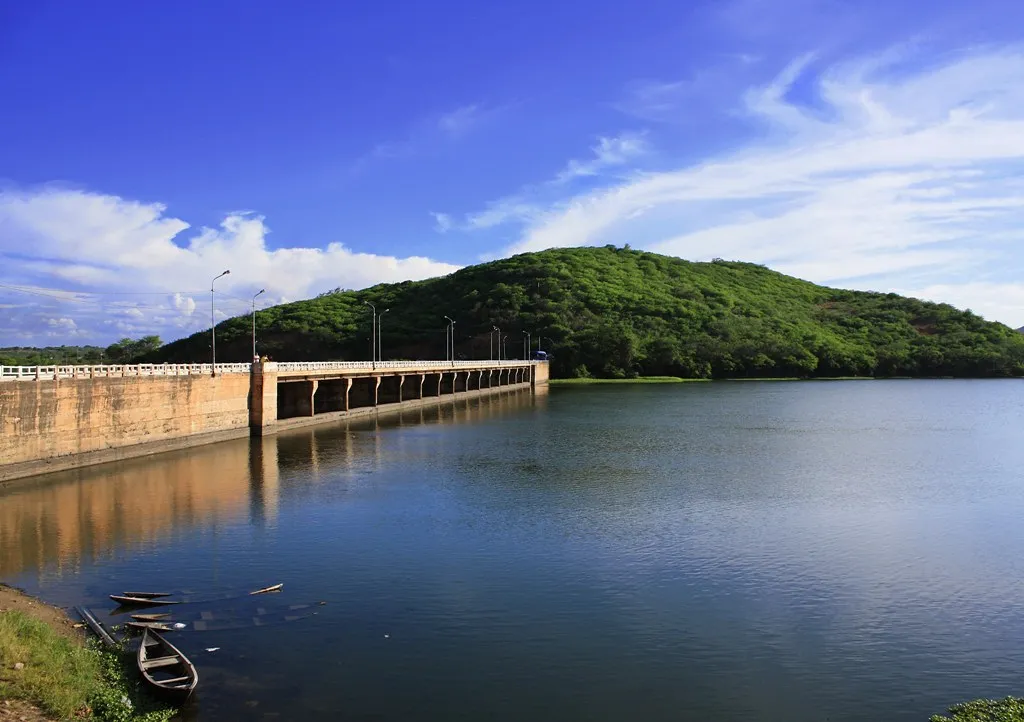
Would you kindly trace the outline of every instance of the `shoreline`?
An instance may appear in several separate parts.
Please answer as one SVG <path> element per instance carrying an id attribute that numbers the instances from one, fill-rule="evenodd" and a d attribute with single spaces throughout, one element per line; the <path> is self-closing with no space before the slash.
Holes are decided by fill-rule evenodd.
<path id="1" fill-rule="evenodd" d="M 652 377 L 618 378 L 570 378 L 550 379 L 548 383 L 553 386 L 568 386 L 602 384 L 646 384 L 669 383 L 725 383 L 748 382 L 824 382 L 847 381 L 910 381 L 933 380 L 977 380 L 981 381 L 996 380 L 1020 380 L 1019 377 L 947 377 L 931 376 L 909 377 L 900 376 L 884 377 L 854 376 L 832 377 L 748 377 L 706 378 L 690 378 L 654 376 Z"/>
<path id="2" fill-rule="evenodd" d="M 24 591 L 0 582 L 0 722 L 11 720 L 38 722 L 45 720 L 144 720 L 148 722 L 163 722 L 172 718 L 179 710 L 149 698 L 138 679 L 130 655 L 125 648 L 111 649 L 102 647 L 89 637 L 84 624 L 75 622 L 64 610 L 28 595 Z"/>

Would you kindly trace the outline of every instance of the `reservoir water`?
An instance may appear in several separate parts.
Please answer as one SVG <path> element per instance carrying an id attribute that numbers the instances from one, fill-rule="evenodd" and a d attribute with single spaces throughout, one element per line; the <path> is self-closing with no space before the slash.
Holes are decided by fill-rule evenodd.
<path id="1" fill-rule="evenodd" d="M 467 400 L 357 425 L 324 426 L 249 443 L 246 439 L 0 487 L 0 579 L 61 606 L 85 604 L 110 621 L 107 594 L 140 589 L 187 589 L 214 598 L 283 581 L 284 592 L 258 601 L 268 607 L 324 601 L 315 616 L 286 623 L 175 635 L 200 670 L 201 685 L 187 718 L 203 720 L 610 720 L 921 721 L 963 699 L 1024 695 L 1024 381 L 893 381 L 734 383 L 576 387 Z M 188 606 L 242 619 L 257 602 L 241 599 Z"/>

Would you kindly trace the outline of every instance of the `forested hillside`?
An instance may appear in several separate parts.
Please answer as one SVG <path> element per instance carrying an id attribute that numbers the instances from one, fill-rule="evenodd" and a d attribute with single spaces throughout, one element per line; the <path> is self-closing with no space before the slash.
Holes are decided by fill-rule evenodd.
<path id="1" fill-rule="evenodd" d="M 854 292 L 822 287 L 748 263 L 719 261 L 700 263 L 612 246 L 598 248 L 555 249 L 468 267 L 446 277 L 378 286 L 356 292 L 340 290 L 309 300 L 274 307 L 257 312 L 259 351 L 278 360 L 369 359 L 371 314 L 364 300 L 390 311 L 383 316 L 383 358 L 444 358 L 446 315 L 454 317 L 456 357 L 489 358 L 494 325 L 502 330 L 507 358 L 523 357 L 523 330 L 554 355 L 553 372 L 559 376 L 677 375 L 685 377 L 903 375 L 1024 376 L 1024 335 L 966 311 L 889 294 Z M 246 315 L 217 325 L 218 361 L 245 361 L 251 358 L 250 318 Z M 172 361 L 197 361 L 209 359 L 208 331 L 164 346 L 151 358 Z"/>

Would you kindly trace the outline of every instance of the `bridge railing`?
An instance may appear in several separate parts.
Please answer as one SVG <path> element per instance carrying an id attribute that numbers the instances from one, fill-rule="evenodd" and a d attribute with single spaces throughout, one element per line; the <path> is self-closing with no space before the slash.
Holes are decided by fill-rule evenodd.
<path id="1" fill-rule="evenodd" d="M 75 378 L 173 376 L 192 375 L 210 375 L 212 371 L 212 364 L 127 364 L 125 365 L 61 365 L 39 366 L 0 366 L 0 381 L 25 380 L 46 380 Z M 217 374 L 234 373 L 250 373 L 250 364 L 246 363 L 216 364 Z"/>
<path id="2" fill-rule="evenodd" d="M 442 360 L 430 361 L 379 361 L 374 363 L 367 361 L 292 362 L 276 362 L 276 371 L 319 371 L 352 369 L 369 370 L 376 368 L 480 368 L 521 366 L 532 362 L 526 361 L 505 360 L 499 361 L 474 361 L 468 360 L 446 361 Z"/>
<path id="3" fill-rule="evenodd" d="M 209 364 L 127 364 L 123 365 L 60 365 L 38 366 L 0 366 L 0 381 L 73 379 L 78 378 L 129 377 L 154 377 L 196 375 L 210 375 L 213 367 Z M 439 361 L 386 361 L 373 363 L 368 361 L 288 362 L 279 362 L 275 364 L 277 370 L 288 372 L 342 370 L 347 369 L 370 370 L 377 368 L 481 368 L 519 366 L 533 362 L 512 360 L 494 361 Z M 251 367 L 250 363 L 225 363 L 216 365 L 216 374 L 250 373 Z"/>

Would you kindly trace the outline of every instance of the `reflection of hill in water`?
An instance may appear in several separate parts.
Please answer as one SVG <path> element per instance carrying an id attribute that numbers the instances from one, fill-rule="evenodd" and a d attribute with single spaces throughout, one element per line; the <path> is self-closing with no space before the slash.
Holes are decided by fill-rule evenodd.
<path id="1" fill-rule="evenodd" d="M 103 559 L 118 550 L 145 547 L 194 528 L 247 520 L 252 524 L 274 523 L 280 499 L 321 481 L 329 471 L 331 476 L 356 474 L 376 466 L 386 451 L 387 435 L 374 432 L 426 424 L 476 422 L 515 412 L 536 403 L 533 396 L 521 392 L 503 396 L 456 399 L 453 403 L 385 415 L 377 419 L 301 429 L 261 439 L 232 441 L 41 477 L 0 489 L 0 578 L 49 567 L 57 574 L 82 562 Z"/>

